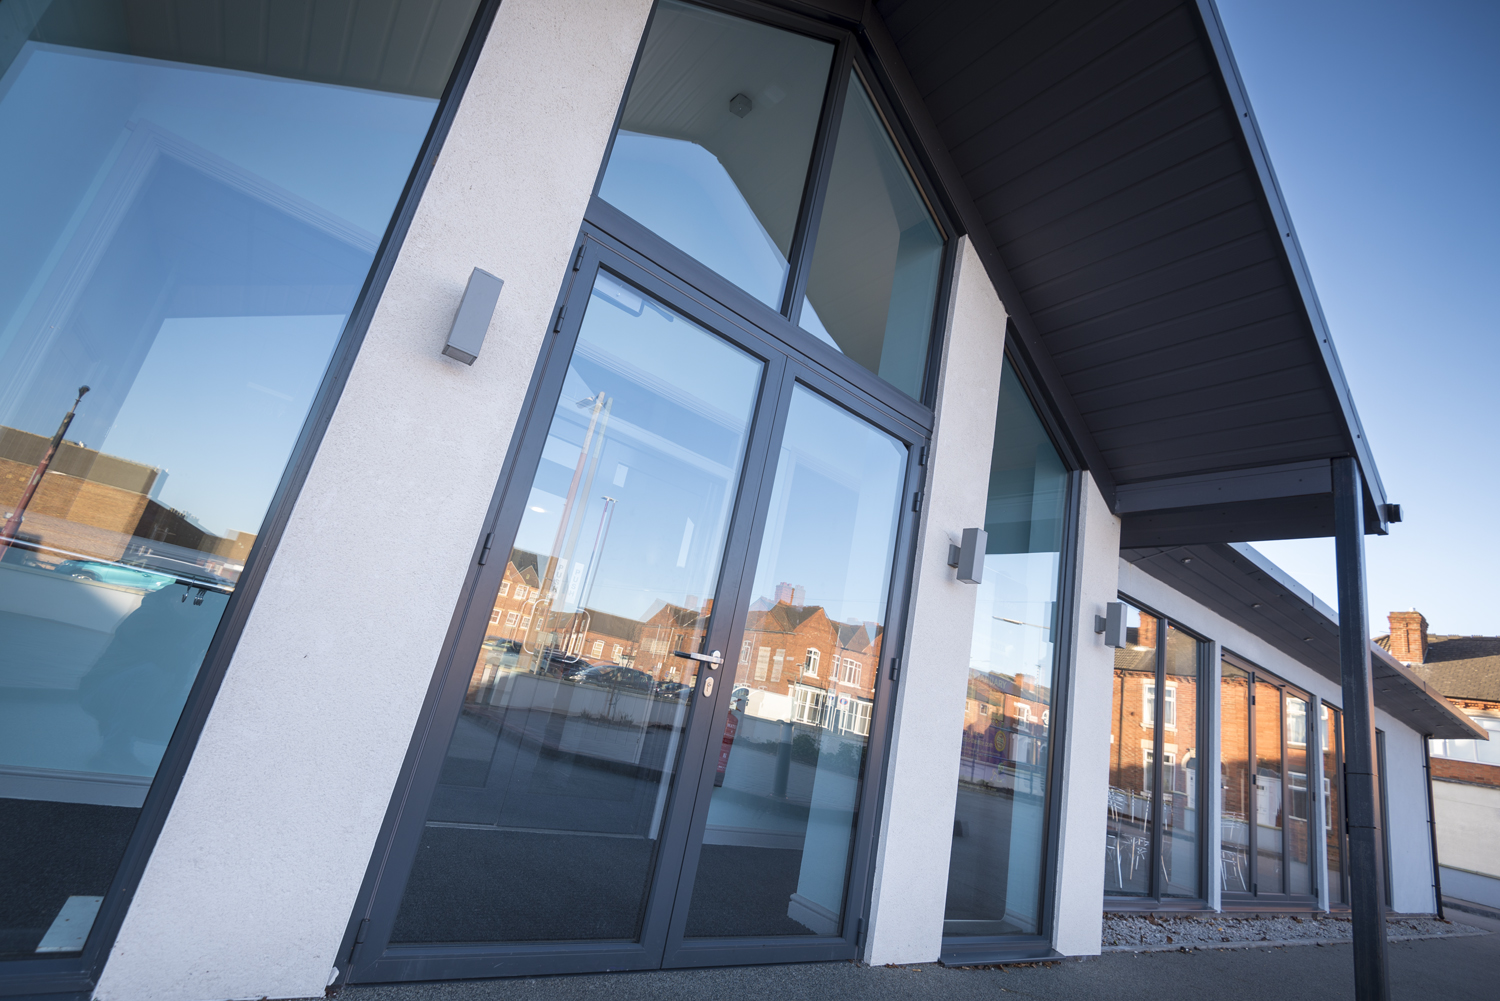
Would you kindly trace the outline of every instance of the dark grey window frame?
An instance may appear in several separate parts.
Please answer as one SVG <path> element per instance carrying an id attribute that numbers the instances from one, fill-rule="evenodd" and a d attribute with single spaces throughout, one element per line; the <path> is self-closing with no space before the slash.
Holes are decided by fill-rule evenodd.
<path id="1" fill-rule="evenodd" d="M 1208 815 L 1208 787 L 1218 788 L 1217 772 L 1211 783 L 1205 780 L 1202 749 L 1206 746 L 1209 733 L 1209 716 L 1218 694 L 1208 692 L 1215 644 L 1203 634 L 1121 592 L 1119 599 L 1158 621 L 1156 660 L 1154 718 L 1157 722 L 1153 744 L 1151 848 L 1148 864 L 1150 873 L 1149 892 L 1143 896 L 1104 896 L 1104 912 L 1197 911 L 1210 909 L 1207 891 L 1210 877 L 1216 874 L 1210 858 L 1203 825 Z M 1201 895 L 1197 897 L 1165 897 L 1160 876 L 1162 851 L 1163 746 L 1165 742 L 1165 686 L 1166 630 L 1168 626 L 1189 635 L 1198 643 L 1196 716 L 1199 776 L 1196 809 L 1200 827 L 1199 876 Z"/>
<path id="2" fill-rule="evenodd" d="M 487 518 L 478 536 L 462 593 L 337 960 L 338 984 L 495 977 L 719 965 L 855 960 L 865 933 L 894 689 L 891 662 L 902 648 L 919 516 L 912 501 L 921 487 L 921 455 L 930 430 L 884 411 L 875 402 L 706 295 L 587 222 L 556 306 L 568 306 L 561 331 L 548 337 L 535 367 L 519 426 L 511 441 Z M 595 271 L 603 268 L 767 361 L 767 382 L 748 449 L 718 591 L 729 614 L 710 620 L 708 644 L 737 649 L 732 639 L 743 632 L 751 596 L 736 585 L 758 548 L 771 491 L 760 489 L 774 473 L 775 448 L 784 429 L 792 384 L 805 386 L 901 440 L 908 447 L 906 494 L 897 531 L 883 659 L 876 690 L 842 927 L 838 936 L 814 938 L 684 939 L 685 908 L 672 909 L 689 892 L 664 869 L 654 873 L 643 942 L 391 945 L 389 938 L 445 750 L 504 570 L 503 561 L 478 562 L 487 541 L 503 550 L 517 532 L 531 475 L 539 460 L 549 418 L 581 324 Z M 681 856 L 681 881 L 690 881 L 714 772 L 692 756 L 726 709 L 732 686 L 722 684 L 716 697 L 693 706 L 682 743 L 679 780 L 670 797 L 660 853 Z"/>
<path id="3" fill-rule="evenodd" d="M 714 299 L 845 381 L 867 393 L 893 414 L 931 430 L 939 362 L 960 231 L 949 200 L 936 182 L 931 156 L 910 140 L 917 131 L 889 95 L 895 86 L 859 24 L 830 14 L 818 18 L 755 0 L 684 0 L 696 5 L 831 42 L 835 50 L 791 247 L 788 276 L 779 310 L 766 305 L 599 197 L 599 191 L 624 111 L 625 101 L 639 68 L 642 50 L 638 50 L 586 213 L 587 222 L 648 255 L 656 264 Z M 921 399 L 913 399 L 798 326 L 797 320 L 806 286 L 851 72 L 859 75 L 945 241 L 938 288 L 935 295 Z M 655 6 L 642 37 L 648 34 L 656 12 Z"/>
<path id="4" fill-rule="evenodd" d="M 1042 836 L 1044 848 L 1038 931 L 1036 935 L 943 936 L 939 962 L 949 966 L 986 964 L 1050 958 L 1059 954 L 1053 947 L 1060 849 L 1056 821 L 1061 812 L 1068 738 L 1067 718 L 1075 666 L 1078 619 L 1078 543 L 1085 475 L 1080 459 L 1061 434 L 1055 416 L 1043 402 L 1038 380 L 1016 347 L 1013 326 L 1007 323 L 1005 356 L 1068 472 L 1056 617 L 1059 639 L 1054 646 L 1054 678 L 1048 737 L 1049 756 Z"/>
<path id="5" fill-rule="evenodd" d="M 0 963 L 0 997 L 26 996 L 85 1001 L 91 997 L 169 813 L 272 558 L 278 546 L 391 273 L 501 0 L 481 0 L 431 123 L 375 255 L 374 261 L 338 340 L 239 579 L 200 667 L 141 809 L 139 818 L 81 953 L 68 958 L 12 960 Z"/>
<path id="6" fill-rule="evenodd" d="M 1257 910 L 1271 906 L 1279 910 L 1300 911 L 1316 909 L 1319 896 L 1319 874 L 1312 860 L 1315 855 L 1311 833 L 1316 821 L 1310 816 L 1307 820 L 1309 827 L 1309 865 L 1311 869 L 1311 894 L 1291 894 L 1287 889 L 1290 879 L 1285 850 L 1287 831 L 1283 823 L 1282 881 L 1280 889 L 1261 890 L 1258 869 L 1258 830 L 1255 824 L 1249 824 L 1249 880 L 1252 892 L 1222 890 L 1221 898 L 1230 910 L 1245 908 L 1239 905 L 1252 904 Z M 1288 745 L 1285 700 L 1289 694 L 1308 703 L 1311 718 L 1313 698 L 1307 691 L 1258 666 L 1251 660 L 1226 649 L 1221 653 L 1224 659 L 1251 676 L 1248 734 L 1248 762 L 1254 776 L 1258 751 L 1255 719 L 1260 708 L 1254 700 L 1255 686 L 1262 683 L 1276 687 L 1280 694 L 1276 711 L 1280 719 L 1283 818 L 1291 817 L 1291 785 L 1287 778 Z M 1318 755 L 1322 753 L 1321 744 L 1314 742 L 1321 721 L 1310 718 L 1308 722 L 1308 755 L 1316 747 Z M 1320 802 L 1321 790 L 1313 791 L 1309 785 L 1309 802 Z M 1340 745 L 1338 763 L 1341 777 L 1343 770 L 1342 749 Z M 1310 781 L 1313 766 L 1309 762 L 1308 775 Z"/>

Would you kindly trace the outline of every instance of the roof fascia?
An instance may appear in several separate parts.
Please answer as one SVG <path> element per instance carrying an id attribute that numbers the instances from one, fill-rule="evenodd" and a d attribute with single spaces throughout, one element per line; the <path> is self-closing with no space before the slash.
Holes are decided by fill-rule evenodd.
<path id="1" fill-rule="evenodd" d="M 1230 102 L 1261 185 L 1265 207 L 1276 226 L 1286 266 L 1295 283 L 1325 367 L 1325 373 L 1343 415 L 1346 444 L 1357 459 L 1366 488 L 1367 521 L 1373 517 L 1376 534 L 1387 534 L 1387 498 L 1309 271 L 1244 84 L 1232 52 L 1215 0 L 1195 0 L 1204 33 L 1217 61 L 1221 83 Z"/>

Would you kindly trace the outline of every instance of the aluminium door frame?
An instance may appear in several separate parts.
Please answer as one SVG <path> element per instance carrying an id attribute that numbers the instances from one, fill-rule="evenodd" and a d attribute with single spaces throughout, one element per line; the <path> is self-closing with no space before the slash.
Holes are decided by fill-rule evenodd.
<path id="1" fill-rule="evenodd" d="M 357 910 L 346 981 L 372 982 L 657 968 L 661 942 L 591 942 L 393 946 L 389 942 L 451 735 L 461 712 L 469 676 L 483 640 L 489 612 L 504 573 L 504 558 L 488 559 L 490 552 L 508 553 L 523 515 L 532 475 L 537 467 L 598 272 L 604 270 L 658 298 L 690 321 L 759 359 L 765 364 L 724 546 L 716 593 L 731 600 L 742 572 L 735 547 L 743 547 L 746 496 L 753 497 L 768 454 L 770 426 L 765 417 L 766 406 L 774 406 L 784 364 L 772 345 L 750 327 L 715 312 L 584 232 L 565 278 L 553 326 L 537 361 L 527 399 L 475 550 L 475 555 L 423 711 L 370 869 L 369 889 Z M 674 818 L 681 787 L 702 764 L 703 755 L 691 756 L 691 747 L 707 747 L 708 719 L 695 698 L 686 719 L 666 815 Z M 671 904 L 662 894 L 670 879 L 659 863 L 686 833 L 679 823 L 664 825 L 642 920 L 644 939 L 663 926 L 660 908 Z M 711 616 L 706 643 L 724 630 L 723 619 Z M 702 670 L 696 685 L 711 673 Z"/>
<path id="2" fill-rule="evenodd" d="M 772 440 L 774 452 L 780 453 L 794 389 L 802 386 L 901 442 L 907 451 L 886 599 L 886 617 L 877 664 L 870 726 L 860 779 L 856 821 L 853 828 L 839 933 L 833 936 L 758 936 L 688 939 L 684 934 L 713 786 L 713 769 L 705 766 L 700 774 L 677 896 L 680 909 L 673 913 L 661 968 L 855 960 L 864 935 L 873 873 L 875 839 L 879 819 L 887 737 L 904 636 L 922 481 L 920 463 L 926 436 L 900 421 L 875 419 L 880 415 L 860 395 L 810 365 L 793 358 L 787 361 Z M 776 463 L 768 460 L 753 523 L 750 551 L 758 557 L 775 479 Z M 731 629 L 731 650 L 738 649 L 748 615 L 755 561 L 749 559 Z M 712 719 L 721 719 L 730 707 L 733 684 L 724 684 L 714 699 Z"/>
<path id="3" fill-rule="evenodd" d="M 764 332 L 586 223 L 559 301 L 556 328 L 543 347 L 462 596 L 361 895 L 347 935 L 343 981 L 374 982 L 419 979 L 448 979 L 655 968 L 665 965 L 666 914 L 679 902 L 678 884 L 688 877 L 687 824 L 695 815 L 683 792 L 711 778 L 706 752 L 717 707 L 733 687 L 722 685 L 705 706 L 696 698 L 686 724 L 642 927 L 645 941 L 392 946 L 389 941 L 447 745 L 461 709 L 469 665 L 477 655 L 489 609 L 479 597 L 493 599 L 504 571 L 501 560 L 485 567 L 478 561 L 492 550 L 506 550 L 519 525 L 526 494 L 518 480 L 536 469 L 550 416 L 577 339 L 597 269 L 603 268 L 648 291 L 695 323 L 762 359 L 766 365 L 721 568 L 717 605 L 730 607 L 735 617 L 710 622 L 710 637 L 723 633 L 721 650 L 742 631 L 750 596 L 736 593 L 754 573 L 755 538 L 762 527 L 777 448 L 793 383 L 806 384 L 907 445 L 908 458 L 882 651 L 900 648 L 914 543 L 915 513 L 907 500 L 919 475 L 914 466 L 928 437 L 925 429 L 886 410 Z M 890 686 L 877 683 L 843 927 L 838 937 L 812 940 L 708 940 L 679 947 L 675 965 L 853 959 L 862 936 L 878 800 L 870 789 L 889 725 Z"/>

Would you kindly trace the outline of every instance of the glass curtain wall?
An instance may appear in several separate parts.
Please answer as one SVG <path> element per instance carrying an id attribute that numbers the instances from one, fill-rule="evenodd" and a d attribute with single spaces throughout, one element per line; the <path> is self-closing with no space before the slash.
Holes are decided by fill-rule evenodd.
<path id="1" fill-rule="evenodd" d="M 5 2 L 0 31 L 0 233 L 0 648 L 0 959 L 66 957 L 83 949 L 221 616 L 240 578 L 298 434 L 428 129 L 477 6 L 475 0 L 402 0 L 378 12 L 311 2 L 305 15 L 188 0 L 167 9 L 134 0 Z"/>
<path id="2" fill-rule="evenodd" d="M 989 936 L 1040 933 L 1051 727 L 1057 663 L 1061 570 L 1069 474 L 1009 361 L 1003 370 L 991 462 L 985 524 L 988 537 L 971 646 L 959 785 L 951 851 L 944 930 L 948 936 Z"/>
<path id="3" fill-rule="evenodd" d="M 1340 711 L 1323 704 L 1321 708 L 1321 725 L 1319 731 L 1323 756 L 1323 774 L 1322 785 L 1329 896 L 1330 905 L 1348 904 L 1345 888 L 1345 836 L 1342 795 L 1343 785 L 1342 720 Z"/>
<path id="4" fill-rule="evenodd" d="M 923 395 L 946 238 L 860 73 L 835 69 L 850 64 L 834 42 L 671 0 L 660 0 L 652 20 L 598 192 L 599 197 L 822 342 L 914 399 Z"/>
<path id="5" fill-rule="evenodd" d="M 1313 810 L 1318 806 L 1311 796 L 1310 698 L 1242 661 L 1226 657 L 1221 667 L 1220 699 L 1221 849 L 1218 867 L 1220 886 L 1226 897 L 1240 896 L 1263 901 L 1310 897 L 1316 894 Z M 1340 775 L 1336 744 L 1328 743 L 1329 707 L 1322 707 L 1323 805 L 1327 817 L 1338 817 L 1339 790 L 1328 777 Z M 1325 828 L 1331 872 L 1342 863 L 1341 823 Z M 1330 898 L 1339 900 L 1337 889 Z"/>
<path id="6" fill-rule="evenodd" d="M 1126 645 L 1116 648 L 1111 721 L 1111 747 L 1104 878 L 1106 895 L 1150 899 L 1176 898 L 1201 899 L 1204 895 L 1201 879 L 1203 845 L 1198 752 L 1205 731 L 1199 710 L 1206 644 L 1167 620 L 1126 604 Z"/>

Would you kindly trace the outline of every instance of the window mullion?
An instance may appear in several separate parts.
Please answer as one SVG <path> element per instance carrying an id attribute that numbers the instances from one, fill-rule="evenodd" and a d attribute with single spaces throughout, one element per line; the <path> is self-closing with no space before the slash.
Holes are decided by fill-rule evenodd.
<path id="1" fill-rule="evenodd" d="M 798 323 L 801 305 L 806 289 L 819 218 L 826 193 L 840 123 L 854 60 L 853 38 L 847 35 L 838 45 L 824 102 L 797 223 L 789 255 L 789 269 L 780 312 L 794 324 Z"/>

